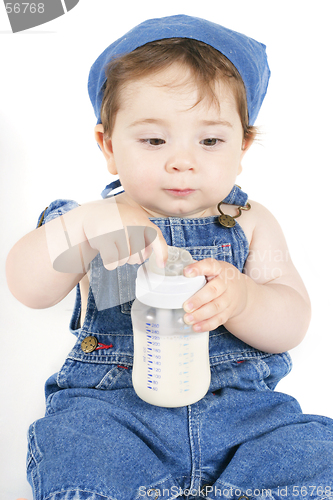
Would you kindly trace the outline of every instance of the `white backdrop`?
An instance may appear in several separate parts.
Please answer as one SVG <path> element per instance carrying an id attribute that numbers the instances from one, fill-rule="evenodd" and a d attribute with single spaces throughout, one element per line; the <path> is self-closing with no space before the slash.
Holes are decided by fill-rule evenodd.
<path id="1" fill-rule="evenodd" d="M 260 142 L 252 147 L 244 161 L 239 183 L 249 196 L 267 206 L 283 226 L 292 257 L 308 288 L 313 303 L 313 317 L 307 337 L 291 354 L 294 362 L 293 372 L 279 384 L 278 390 L 294 395 L 306 413 L 322 414 L 333 417 L 331 351 L 333 347 L 331 314 L 333 307 L 331 252 L 331 183 L 332 178 L 331 133 L 332 107 L 331 88 L 332 38 L 330 1 L 281 0 L 277 2 L 264 0 L 212 0 L 205 2 L 183 0 L 116 2 L 112 0 L 80 0 L 79 4 L 67 14 L 47 24 L 22 33 L 12 34 L 4 8 L 0 4 L 1 94 L 0 116 L 1 290 L 1 426 L 0 499 L 11 500 L 23 496 L 31 500 L 32 495 L 25 477 L 26 431 L 30 423 L 44 414 L 43 386 L 47 377 L 58 370 L 74 341 L 67 329 L 74 298 L 73 293 L 56 306 L 47 310 L 31 310 L 16 301 L 6 287 L 4 267 L 6 257 L 13 244 L 23 235 L 34 228 L 38 215 L 55 198 L 69 198 L 81 203 L 98 198 L 102 189 L 110 180 L 102 155 L 94 142 L 93 131 L 95 120 L 86 89 L 89 67 L 104 48 L 135 25 L 148 18 L 182 13 L 206 18 L 248 35 L 266 44 L 272 75 L 268 93 L 257 122 L 262 131 Z"/>

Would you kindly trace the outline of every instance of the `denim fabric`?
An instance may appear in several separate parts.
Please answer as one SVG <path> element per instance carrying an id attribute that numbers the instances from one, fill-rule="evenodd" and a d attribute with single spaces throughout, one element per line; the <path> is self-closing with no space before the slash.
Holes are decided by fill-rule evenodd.
<path id="1" fill-rule="evenodd" d="M 54 219 L 79 206 L 77 202 L 70 200 L 59 199 L 50 203 L 50 204 L 40 215 L 37 222 L 37 227 L 42 224 L 44 224 Z"/>
<path id="2" fill-rule="evenodd" d="M 147 20 L 132 29 L 105 49 L 92 66 L 90 71 L 88 85 L 89 96 L 99 124 L 101 121 L 100 112 L 105 88 L 106 76 L 106 68 L 109 62 L 113 59 L 133 51 L 137 48 L 153 41 L 177 37 L 193 39 L 203 42 L 219 51 L 231 61 L 242 77 L 246 91 L 250 126 L 254 124 L 267 91 L 270 74 L 266 53 L 266 46 L 247 36 L 201 18 L 182 15 L 172 16 Z"/>
<path id="3" fill-rule="evenodd" d="M 324 417 L 303 414 L 297 401 L 290 396 L 274 391 L 277 384 L 292 368 L 289 353 L 271 354 L 257 350 L 236 338 L 222 326 L 210 333 L 211 387 L 203 399 L 189 407 L 165 408 L 152 406 L 137 397 L 132 386 L 133 341 L 130 314 L 133 280 L 129 278 L 135 271 L 135 266 L 124 265 L 109 275 L 97 255 L 92 264 L 87 311 L 84 323 L 80 325 L 80 295 L 79 288 L 70 328 L 78 340 L 59 371 L 46 382 L 46 416 L 32 424 L 29 430 L 28 475 L 36 500 L 122 500 L 190 498 L 227 499 L 235 500 L 244 494 L 250 499 L 322 499 L 331 497 L 333 490 L 333 421 Z M 198 219 L 166 218 L 151 219 L 161 230 L 168 244 L 185 248 L 198 260 L 209 257 L 229 262 L 242 271 L 249 249 L 248 242 L 239 224 L 229 229 L 220 226 L 216 216 Z M 107 286 L 116 286 L 114 293 L 121 295 L 115 307 L 96 308 L 95 296 L 99 300 L 99 292 L 93 289 L 101 278 Z M 91 353 L 84 353 L 81 348 L 82 340 L 91 335 L 95 336 L 102 348 Z M 45 220 L 50 220 L 54 209 L 58 215 L 77 205 L 59 201 L 50 208 Z M 244 205 L 248 197 L 236 186 L 227 199 L 234 204 Z"/>

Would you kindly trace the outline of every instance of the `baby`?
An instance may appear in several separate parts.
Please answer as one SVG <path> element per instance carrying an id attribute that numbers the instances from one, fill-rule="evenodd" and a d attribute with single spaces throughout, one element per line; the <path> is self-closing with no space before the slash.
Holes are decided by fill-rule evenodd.
<path id="1" fill-rule="evenodd" d="M 78 340 L 59 372 L 46 382 L 46 415 L 29 428 L 28 478 L 37 500 L 129 500 L 143 498 L 295 498 L 331 498 L 333 490 L 333 421 L 325 417 L 304 415 L 294 398 L 274 391 L 276 384 L 292 369 L 288 350 L 301 343 L 310 322 L 310 304 L 306 289 L 291 260 L 281 228 L 268 210 L 252 200 L 235 184 L 244 156 L 256 137 L 254 124 L 266 92 L 270 73 L 266 57 L 265 46 L 241 34 L 202 19 L 181 15 L 145 21 L 108 47 L 91 68 L 88 91 L 98 120 L 94 133 L 110 173 L 120 177 L 103 191 L 104 199 L 79 206 L 76 202 L 61 199 L 50 204 L 40 218 L 38 228 L 21 239 L 12 249 L 7 260 L 8 285 L 18 300 L 33 308 L 46 308 L 59 302 L 77 285 L 77 296 L 70 328 Z M 184 269 L 185 276 L 205 275 L 207 284 L 184 304 L 184 320 L 196 332 L 210 330 L 211 385 L 204 399 L 188 407 L 166 408 L 149 405 L 136 396 L 132 385 L 133 337 L 130 315 L 136 269 L 154 250 L 160 268 L 167 259 L 167 244 L 188 249 L 195 261 Z M 116 195 L 112 189 L 121 185 L 124 190 Z"/>

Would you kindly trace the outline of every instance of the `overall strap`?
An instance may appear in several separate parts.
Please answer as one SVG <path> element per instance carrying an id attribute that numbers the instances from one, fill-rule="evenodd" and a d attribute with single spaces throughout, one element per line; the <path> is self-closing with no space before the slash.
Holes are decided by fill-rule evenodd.
<path id="1" fill-rule="evenodd" d="M 245 206 L 247 202 L 248 198 L 248 195 L 242 191 L 240 187 L 236 185 L 234 185 L 234 186 L 229 194 L 223 201 L 223 203 L 233 205 Z"/>
<path id="2" fill-rule="evenodd" d="M 121 187 L 122 187 L 120 180 L 119 179 L 115 181 L 114 181 L 107 185 L 101 193 L 102 198 L 105 199 L 105 198 L 114 196 L 122 191 L 118 189 Z M 116 194 L 114 191 L 116 191 L 117 190 Z"/>
<path id="3" fill-rule="evenodd" d="M 234 205 L 245 206 L 247 202 L 248 196 L 247 194 L 243 192 L 239 186 L 235 185 L 232 189 L 228 196 L 223 200 L 223 203 Z M 112 182 L 105 187 L 101 194 L 102 198 L 114 196 L 122 191 L 118 188 L 123 188 L 119 179 Z"/>

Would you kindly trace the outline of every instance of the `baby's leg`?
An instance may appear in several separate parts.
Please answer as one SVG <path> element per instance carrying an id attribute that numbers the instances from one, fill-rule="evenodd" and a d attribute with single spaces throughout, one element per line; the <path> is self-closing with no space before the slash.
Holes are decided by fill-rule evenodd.
<path id="1" fill-rule="evenodd" d="M 208 499 L 236 500 L 243 495 L 251 500 L 302 500 L 333 499 L 333 420 L 325 417 L 303 414 L 297 402 L 291 396 L 271 391 L 245 391 L 228 388 L 207 397 L 205 408 L 199 408 L 198 433 L 200 440 L 200 457 L 202 469 L 206 475 L 208 485 L 206 489 Z"/>
<path id="2" fill-rule="evenodd" d="M 135 500 L 143 497 L 154 498 L 154 494 L 159 490 L 169 491 L 169 497 L 165 492 L 164 499 L 172 498 L 172 491 L 180 491 L 181 482 L 186 472 L 191 470 L 191 460 L 188 443 L 187 408 L 172 411 L 152 406 L 140 400 L 131 389 L 104 391 L 93 389 L 66 389 L 55 393 L 49 406 L 49 415 L 30 426 L 29 434 L 28 479 L 38 500 Z"/>

